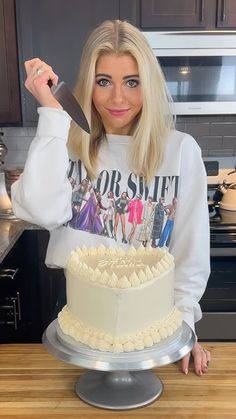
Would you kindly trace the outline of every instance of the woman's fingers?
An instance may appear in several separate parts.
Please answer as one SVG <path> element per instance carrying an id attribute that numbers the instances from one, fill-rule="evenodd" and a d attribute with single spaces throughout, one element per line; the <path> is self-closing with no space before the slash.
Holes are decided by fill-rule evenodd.
<path id="1" fill-rule="evenodd" d="M 193 360 L 194 366 L 194 370 L 197 375 L 200 376 L 208 371 L 208 368 L 210 364 L 211 360 L 211 355 L 209 351 L 201 346 L 198 342 L 196 342 L 193 348 L 191 353 Z M 181 368 L 182 372 L 186 374 L 188 373 L 190 358 L 190 354 L 189 352 L 181 361 Z"/>
<path id="2" fill-rule="evenodd" d="M 188 374 L 189 366 L 190 357 L 190 353 L 189 352 L 186 356 L 185 355 L 181 361 L 181 368 L 182 372 L 186 375 Z"/>
<path id="3" fill-rule="evenodd" d="M 25 63 L 24 63 L 27 76 L 28 76 L 32 73 L 33 69 L 35 71 L 38 66 L 39 68 L 43 61 L 38 58 L 33 58 L 33 59 L 25 61 Z"/>
<path id="4" fill-rule="evenodd" d="M 193 348 L 192 353 L 194 364 L 195 373 L 198 375 L 202 375 L 202 374 L 207 372 L 209 364 L 210 364 L 211 358 L 210 352 L 206 349 L 202 347 L 198 342 L 197 344 L 195 344 Z"/>
<path id="5" fill-rule="evenodd" d="M 51 66 L 46 63 L 38 58 L 33 59 L 25 62 L 25 66 L 27 77 L 25 82 L 25 86 L 32 94 L 42 106 L 61 108 L 61 106 L 54 97 L 51 92 L 51 90 L 48 84 L 49 80 L 51 80 L 52 84 L 57 85 L 58 81 L 58 76 L 54 72 Z"/>

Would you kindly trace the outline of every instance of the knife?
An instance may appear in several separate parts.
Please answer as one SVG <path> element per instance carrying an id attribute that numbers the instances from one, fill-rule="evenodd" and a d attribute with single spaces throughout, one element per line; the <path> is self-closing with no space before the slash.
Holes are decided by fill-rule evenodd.
<path id="1" fill-rule="evenodd" d="M 72 93 L 66 85 L 64 81 L 62 81 L 55 86 L 56 85 L 53 85 L 51 80 L 49 80 L 48 83 L 49 86 L 53 95 L 62 106 L 63 108 L 80 127 L 88 133 L 90 133 L 90 128 L 88 122 L 80 105 Z"/>

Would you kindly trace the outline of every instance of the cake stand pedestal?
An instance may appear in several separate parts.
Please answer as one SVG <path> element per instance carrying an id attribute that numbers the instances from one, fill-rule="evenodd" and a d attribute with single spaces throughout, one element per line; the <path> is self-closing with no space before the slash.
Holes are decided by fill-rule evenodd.
<path id="1" fill-rule="evenodd" d="M 102 408 L 116 410 L 123 410 L 132 409 L 144 406 L 159 398 L 163 391 L 163 384 L 154 372 L 148 371 L 154 367 L 160 367 L 177 361 L 190 352 L 195 342 L 195 336 L 191 328 L 184 321 L 180 328 L 171 336 L 163 340 L 159 343 L 143 350 L 125 353 L 119 353 L 103 352 L 98 350 L 94 350 L 83 344 L 78 342 L 64 334 L 59 327 L 57 319 L 48 326 L 43 335 L 43 343 L 48 351 L 57 358 L 61 360 L 77 366 L 89 369 L 77 382 L 75 386 L 76 393 L 82 400 L 91 405 Z"/>

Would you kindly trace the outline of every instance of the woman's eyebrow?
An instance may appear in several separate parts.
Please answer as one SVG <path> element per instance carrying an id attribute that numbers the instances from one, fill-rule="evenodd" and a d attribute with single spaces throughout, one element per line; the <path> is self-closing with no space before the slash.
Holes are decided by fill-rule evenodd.
<path id="1" fill-rule="evenodd" d="M 112 79 L 112 76 L 108 74 L 104 73 L 99 73 L 94 76 L 96 77 L 105 77 L 111 79 Z M 123 77 L 124 80 L 135 77 L 138 78 L 139 78 L 139 74 L 133 74 L 129 75 Z"/>
<path id="2" fill-rule="evenodd" d="M 139 74 L 132 74 L 130 75 L 124 76 L 123 79 L 133 78 L 134 77 L 139 78 Z"/>
<path id="3" fill-rule="evenodd" d="M 112 76 L 108 74 L 103 73 L 99 73 L 94 76 L 96 77 L 104 77 L 112 79 Z"/>

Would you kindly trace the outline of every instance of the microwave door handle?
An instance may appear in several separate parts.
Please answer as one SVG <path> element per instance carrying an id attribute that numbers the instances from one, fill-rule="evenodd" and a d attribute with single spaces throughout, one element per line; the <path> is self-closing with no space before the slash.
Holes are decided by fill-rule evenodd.
<path id="1" fill-rule="evenodd" d="M 200 8 L 199 19 L 202 24 L 204 20 L 205 6 L 205 0 L 201 0 L 200 4 Z"/>

